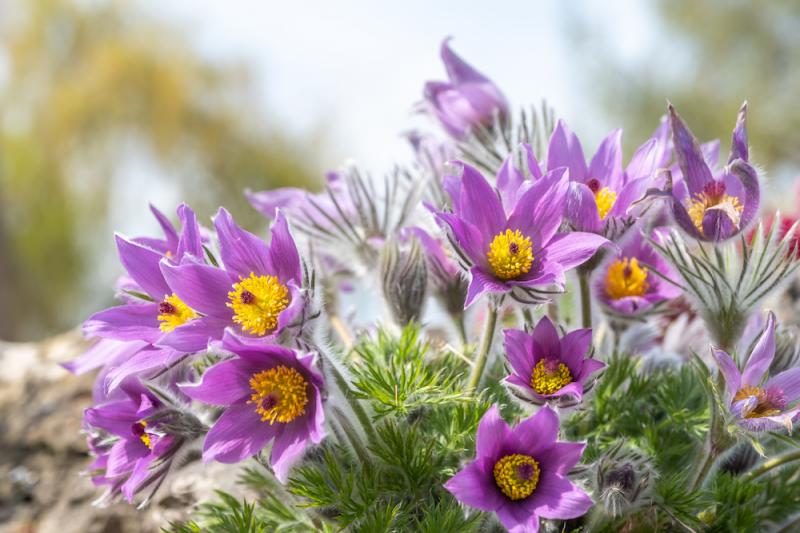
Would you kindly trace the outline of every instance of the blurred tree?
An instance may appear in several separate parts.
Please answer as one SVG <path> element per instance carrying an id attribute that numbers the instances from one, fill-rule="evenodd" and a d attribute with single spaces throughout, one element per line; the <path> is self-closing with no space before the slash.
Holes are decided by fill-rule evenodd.
<path id="1" fill-rule="evenodd" d="M 35 338 L 81 322 L 87 309 L 98 306 L 111 291 L 90 278 L 99 250 L 113 247 L 105 223 L 111 210 L 120 210 L 126 201 L 111 178 L 132 158 L 153 162 L 160 175 L 170 176 L 179 192 L 206 221 L 217 205 L 225 204 L 247 225 L 255 225 L 259 219 L 240 194 L 245 187 L 258 189 L 291 184 L 297 186 L 313 184 L 313 162 L 298 143 L 281 135 L 279 127 L 267 127 L 244 67 L 216 65 L 200 57 L 181 33 L 148 17 L 126 2 L 88 2 L 76 0 L 11 0 L 0 5 L 0 274 L 0 337 L 9 340 Z M 146 205 L 136 206 L 147 217 Z"/>
<path id="2" fill-rule="evenodd" d="M 656 45 L 651 49 L 644 43 L 640 54 L 633 60 L 613 54 L 602 40 L 609 28 L 599 28 L 572 4 L 567 26 L 587 65 L 591 89 L 586 93 L 597 98 L 618 123 L 625 125 L 628 148 L 633 148 L 654 129 L 660 116 L 665 112 L 665 98 L 673 102 L 701 139 L 721 138 L 724 147 L 730 140 L 724 137 L 732 130 L 739 105 L 746 99 L 750 104 L 749 129 L 755 160 L 775 173 L 781 164 L 796 170 L 800 160 L 800 107 L 797 103 L 800 85 L 800 3 L 796 0 L 777 0 L 769 2 L 754 2 L 747 0 L 656 0 L 648 4 L 656 23 Z"/>

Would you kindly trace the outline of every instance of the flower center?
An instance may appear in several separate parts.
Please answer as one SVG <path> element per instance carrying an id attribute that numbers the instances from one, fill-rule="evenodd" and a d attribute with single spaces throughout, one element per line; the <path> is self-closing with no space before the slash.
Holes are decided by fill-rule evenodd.
<path id="1" fill-rule="evenodd" d="M 552 359 L 543 358 L 538 361 L 534 367 L 531 379 L 531 386 L 537 394 L 548 395 L 554 393 L 573 381 L 569 368 L 564 364 Z"/>
<path id="2" fill-rule="evenodd" d="M 617 195 L 616 193 L 607 187 L 602 187 L 600 182 L 595 178 L 587 180 L 586 184 L 594 194 L 599 216 L 602 221 L 605 218 L 613 207 L 616 201 Z"/>
<path id="3" fill-rule="evenodd" d="M 233 285 L 234 290 L 228 293 L 230 302 L 225 304 L 234 311 L 233 321 L 241 325 L 244 331 L 258 335 L 264 335 L 275 330 L 278 324 L 278 316 L 289 305 L 289 292 L 287 287 L 279 282 L 277 276 L 267 275 L 257 276 L 251 272 L 250 276 Z"/>
<path id="4" fill-rule="evenodd" d="M 734 401 L 738 401 L 745 400 L 751 397 L 755 397 L 757 401 L 756 405 L 744 414 L 744 418 L 756 418 L 773 416 L 782 412 L 786 406 L 786 400 L 783 391 L 774 387 L 766 390 L 758 387 L 748 386 L 744 386 L 734 395 Z"/>
<path id="5" fill-rule="evenodd" d="M 715 209 L 724 211 L 737 227 L 738 226 L 741 212 L 743 211 L 743 207 L 740 203 L 737 197 L 725 194 L 726 188 L 724 182 L 712 182 L 705 185 L 703 192 L 696 194 L 695 199 L 690 201 L 687 211 L 693 223 L 700 233 L 703 234 L 703 220 L 707 211 L 711 209 Z"/>
<path id="6" fill-rule="evenodd" d="M 285 366 L 278 366 L 271 369 L 262 371 L 252 376 L 249 382 L 253 392 L 247 404 L 254 404 L 256 413 L 261 414 L 261 421 L 288 423 L 305 413 L 305 407 L 309 401 L 307 391 L 307 381 L 296 369 Z"/>
<path id="7" fill-rule="evenodd" d="M 497 234 L 492 241 L 487 255 L 487 259 L 495 275 L 502 280 L 513 279 L 530 271 L 533 261 L 532 244 L 530 238 L 522 235 L 520 231 L 507 229 L 504 233 Z"/>
<path id="8" fill-rule="evenodd" d="M 640 267 L 636 258 L 626 258 L 615 261 L 609 266 L 606 279 L 606 291 L 609 297 L 616 300 L 626 297 L 635 296 L 641 296 L 647 292 L 649 285 L 647 281 L 648 275 L 648 271 L 645 267 Z"/>
<path id="9" fill-rule="evenodd" d="M 133 424 L 132 423 L 131 430 L 134 436 L 136 436 L 146 445 L 148 449 L 152 449 L 152 442 L 151 437 L 146 431 L 147 422 L 143 420 Z"/>
<path id="10" fill-rule="evenodd" d="M 519 454 L 505 455 L 495 463 L 493 470 L 495 481 L 502 493 L 512 500 L 524 499 L 532 494 L 537 486 L 540 474 L 540 470 L 538 462 L 530 456 Z"/>
<path id="11" fill-rule="evenodd" d="M 184 303 L 174 293 L 166 298 L 158 305 L 159 312 L 158 319 L 160 323 L 158 328 L 163 332 L 168 333 L 187 322 L 197 317 L 196 313 Z"/>

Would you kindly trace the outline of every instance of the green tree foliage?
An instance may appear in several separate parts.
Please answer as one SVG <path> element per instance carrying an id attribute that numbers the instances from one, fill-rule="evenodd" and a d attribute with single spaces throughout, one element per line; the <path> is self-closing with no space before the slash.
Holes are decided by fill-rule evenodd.
<path id="1" fill-rule="evenodd" d="M 218 205 L 225 205 L 251 228 L 262 222 L 240 194 L 245 187 L 259 189 L 291 184 L 297 186 L 313 184 L 313 159 L 262 113 L 246 68 L 236 65 L 221 65 L 200 57 L 182 33 L 157 21 L 124 2 L 80 2 L 72 0 L 11 1 L 3 5 L 0 26 L 0 56 L 6 59 L 5 81 L 0 87 L 0 339 L 33 338 L 78 324 L 85 310 L 99 307 L 102 292 L 95 290 L 112 280 L 88 280 L 101 269 L 91 270 L 100 252 L 110 247 L 105 224 L 110 206 L 117 210 L 126 202 L 111 179 L 133 158 L 148 160 L 205 221 Z M 76 300 L 89 306 L 76 309 Z M 159 206 L 169 213 L 175 206 Z"/>

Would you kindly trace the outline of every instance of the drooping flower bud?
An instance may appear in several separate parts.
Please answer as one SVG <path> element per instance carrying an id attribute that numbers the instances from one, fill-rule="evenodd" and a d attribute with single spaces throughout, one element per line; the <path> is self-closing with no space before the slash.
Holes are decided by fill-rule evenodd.
<path id="1" fill-rule="evenodd" d="M 595 478 L 597 501 L 611 517 L 621 516 L 645 505 L 651 499 L 651 481 L 656 475 L 650 464 L 651 460 L 639 450 L 621 442 L 601 457 L 596 466 L 596 474 Z"/>
<path id="2" fill-rule="evenodd" d="M 397 241 L 389 241 L 384 248 L 381 269 L 382 285 L 385 300 L 395 321 L 402 326 L 417 320 L 421 315 L 424 304 L 428 278 L 426 262 L 417 237 L 411 237 L 409 247 L 404 250 Z"/>

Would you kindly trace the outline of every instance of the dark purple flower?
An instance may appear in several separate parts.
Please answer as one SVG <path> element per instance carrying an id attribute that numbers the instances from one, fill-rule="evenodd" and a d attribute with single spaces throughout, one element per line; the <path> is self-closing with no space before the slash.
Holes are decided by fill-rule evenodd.
<path id="1" fill-rule="evenodd" d="M 475 126 L 490 126 L 498 119 L 503 120 L 509 115 L 509 106 L 503 94 L 494 83 L 467 63 L 452 51 L 449 46 L 449 39 L 445 39 L 441 46 L 441 57 L 450 80 L 446 82 L 433 81 L 426 83 L 424 90 L 425 108 L 443 127 L 450 135 L 457 139 L 464 137 Z"/>
<path id="2" fill-rule="evenodd" d="M 587 167 L 584 153 L 580 141 L 563 121 L 559 121 L 551 137 L 548 150 L 547 170 L 565 167 L 569 168 L 570 189 L 565 216 L 576 230 L 603 234 L 610 223 L 630 218 L 629 209 L 632 203 L 643 196 L 658 166 L 665 158 L 664 136 L 659 136 L 660 130 L 656 130 L 655 137 L 650 139 L 637 149 L 626 168 L 622 168 L 622 129 L 613 130 L 602 142 Z"/>
<path id="3" fill-rule="evenodd" d="M 763 431 L 779 429 L 785 426 L 791 433 L 792 423 L 800 413 L 800 406 L 795 404 L 800 397 L 800 368 L 791 368 L 771 377 L 767 376 L 775 354 L 775 316 L 770 312 L 764 329 L 750 353 L 742 372 L 740 372 L 734 360 L 723 350 L 712 347 L 712 353 L 725 380 L 725 395 L 731 411 L 739 425 L 749 431 Z"/>
<path id="4" fill-rule="evenodd" d="M 671 104 L 669 114 L 675 153 L 681 173 L 682 179 L 663 193 L 671 202 L 673 216 L 681 228 L 692 237 L 706 241 L 719 242 L 740 234 L 757 215 L 760 199 L 760 190 L 757 172 L 749 163 L 749 156 L 746 129 L 746 103 L 739 113 L 732 137 L 732 146 L 727 166 L 715 175 L 697 140 Z"/>
<path id="5" fill-rule="evenodd" d="M 324 414 L 320 390 L 323 386 L 323 376 L 313 365 L 314 356 L 301 354 L 279 346 L 256 343 L 251 339 L 238 337 L 226 332 L 222 347 L 238 357 L 220 362 L 205 371 L 199 384 L 181 386 L 183 392 L 193 399 L 210 404 L 224 406 L 225 410 L 206 436 L 203 453 L 204 461 L 215 460 L 224 463 L 236 463 L 256 454 L 272 440 L 271 461 L 277 478 L 284 483 L 292 465 L 304 452 L 309 442 L 319 443 L 323 437 Z"/>
<path id="6" fill-rule="evenodd" d="M 444 486 L 460 502 L 483 511 L 496 513 L 503 525 L 512 533 L 536 533 L 539 528 L 539 519 L 567 519 L 579 517 L 586 513 L 593 504 L 591 498 L 567 478 L 568 473 L 580 460 L 585 443 L 558 442 L 559 420 L 555 412 L 547 405 L 512 429 L 502 419 L 496 406 L 492 406 L 482 418 L 477 431 L 475 459 L 448 481 Z"/>
<path id="7" fill-rule="evenodd" d="M 625 240 L 618 255 L 611 258 L 600 268 L 595 280 L 595 296 L 611 313 L 625 317 L 635 316 L 647 312 L 656 304 L 679 297 L 682 292 L 676 285 L 662 278 L 663 275 L 672 280 L 680 279 L 670 265 L 657 253 L 640 232 L 636 231 Z M 662 230 L 657 229 L 652 232 L 655 239 L 659 239 Z"/>
<path id="8" fill-rule="evenodd" d="M 502 171 L 497 181 L 503 189 L 498 193 L 474 167 L 461 163 L 461 176 L 448 176 L 445 188 L 452 198 L 453 213 L 437 211 L 436 218 L 447 225 L 464 258 L 471 263 L 471 277 L 465 307 L 470 306 L 479 295 L 486 293 L 506 293 L 515 289 L 528 290 L 538 287 L 555 285 L 562 289 L 565 283 L 564 272 L 581 264 L 593 256 L 597 249 L 608 242 L 605 238 L 593 234 L 576 232 L 557 233 L 561 223 L 569 184 L 564 168 L 554 170 L 538 179 L 519 185 L 510 185 L 501 181 Z"/>
<path id="9" fill-rule="evenodd" d="M 204 350 L 211 339 L 221 339 L 225 327 L 233 327 L 238 333 L 268 340 L 273 338 L 296 320 L 303 311 L 305 300 L 301 285 L 301 265 L 296 245 L 289 231 L 287 220 L 282 212 L 278 212 L 271 231 L 272 236 L 269 244 L 238 226 L 228 212 L 221 208 L 214 220 L 223 268 L 188 260 L 178 264 L 165 260 L 161 260 L 161 271 L 167 283 L 179 299 L 201 316 L 183 327 L 177 328 L 159 341 L 160 345 L 187 352 Z"/>
<path id="10" fill-rule="evenodd" d="M 556 328 L 546 315 L 538 323 L 531 334 L 518 330 L 510 329 L 504 330 L 506 358 L 512 370 L 512 374 L 506 378 L 507 382 L 515 387 L 526 399 L 539 403 L 552 399 L 570 397 L 579 402 L 583 396 L 585 384 L 593 373 L 605 367 L 605 364 L 595 359 L 587 358 L 592 339 L 591 329 L 578 329 L 560 337 Z"/>

